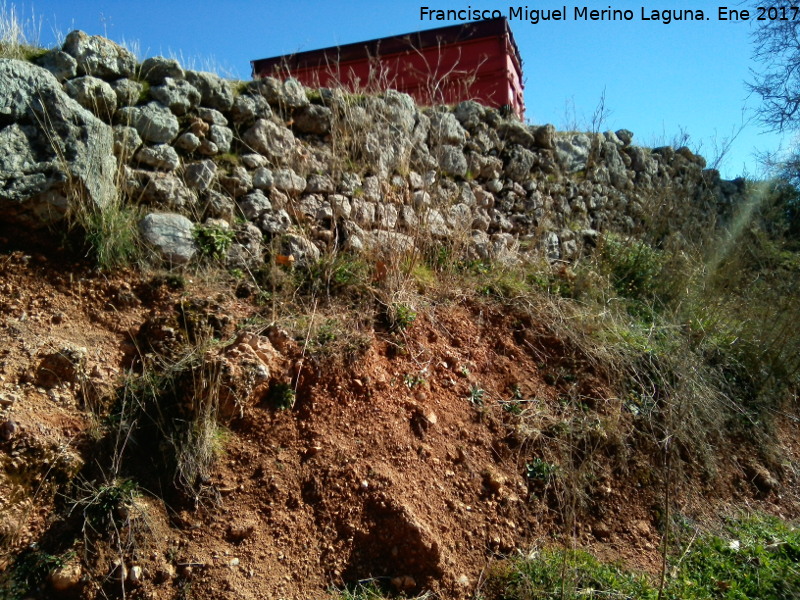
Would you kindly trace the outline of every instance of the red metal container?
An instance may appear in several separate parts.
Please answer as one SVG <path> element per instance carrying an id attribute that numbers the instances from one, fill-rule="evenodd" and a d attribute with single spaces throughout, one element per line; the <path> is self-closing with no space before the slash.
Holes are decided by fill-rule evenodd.
<path id="1" fill-rule="evenodd" d="M 335 47 L 252 61 L 253 78 L 273 76 L 280 78 L 294 77 L 308 87 L 342 87 L 353 92 L 377 92 L 387 89 L 393 89 L 410 94 L 420 105 L 451 104 L 470 99 L 491 107 L 509 109 L 523 121 L 525 108 L 523 99 L 522 62 L 506 18 L 488 20 L 406 34 Z"/>

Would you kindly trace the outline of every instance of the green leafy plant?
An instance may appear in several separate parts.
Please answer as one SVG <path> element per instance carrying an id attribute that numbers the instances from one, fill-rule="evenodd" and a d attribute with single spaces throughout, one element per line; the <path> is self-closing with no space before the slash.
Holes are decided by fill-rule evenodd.
<path id="1" fill-rule="evenodd" d="M 221 168 L 232 169 L 241 165 L 241 157 L 237 154 L 233 152 L 226 152 L 218 155 L 216 159 Z"/>
<path id="2" fill-rule="evenodd" d="M 233 231 L 229 229 L 215 225 L 197 225 L 194 230 L 194 239 L 202 255 L 217 260 L 222 260 L 226 255 L 228 250 L 233 242 L 235 235 Z"/>
<path id="3" fill-rule="evenodd" d="M 137 484 L 133 479 L 116 478 L 100 483 L 93 481 L 81 481 L 76 484 L 75 490 L 78 497 L 72 500 L 73 503 L 70 512 L 78 510 L 82 513 L 85 525 L 89 527 L 96 533 L 101 533 L 111 529 L 116 529 L 123 520 L 122 515 L 135 504 L 137 498 L 141 493 Z"/>
<path id="4" fill-rule="evenodd" d="M 421 373 L 416 374 L 406 373 L 403 380 L 407 388 L 412 389 L 418 386 L 424 385 L 426 383 L 426 379 L 424 377 Z"/>
<path id="5" fill-rule="evenodd" d="M 476 384 L 472 384 L 470 388 L 469 396 L 469 400 L 473 405 L 478 406 L 483 406 L 484 402 L 485 391 Z"/>
<path id="6" fill-rule="evenodd" d="M 270 388 L 267 398 L 267 402 L 269 405 L 277 410 L 289 410 L 293 408 L 296 400 L 295 392 L 289 384 L 284 382 L 275 382 Z"/>
<path id="7" fill-rule="evenodd" d="M 377 581 L 373 579 L 359 581 L 356 584 L 339 589 L 333 589 L 329 591 L 331 599 L 340 600 L 386 600 L 390 598 L 410 598 L 410 600 L 427 600 L 432 598 L 432 594 L 427 592 L 417 596 L 410 597 L 405 594 L 400 595 L 387 593 L 383 588 L 383 581 L 380 586 Z"/>
<path id="8" fill-rule="evenodd" d="M 402 303 L 396 303 L 391 306 L 390 319 L 393 328 L 403 331 L 409 328 L 413 324 L 417 317 L 417 313 L 409 305 Z"/>
<path id="9" fill-rule="evenodd" d="M 667 598 L 766 598 L 787 599 L 800 597 L 800 530 L 773 517 L 755 515 L 746 518 L 730 520 L 722 532 L 706 535 L 685 550 L 679 565 L 675 564 L 676 576 L 669 582 Z"/>
<path id="10" fill-rule="evenodd" d="M 663 255 L 645 242 L 635 238 L 625 239 L 615 235 L 608 235 L 603 238 L 600 248 L 601 269 L 607 270 L 611 278 L 612 284 L 619 294 L 634 300 L 650 300 L 654 298 L 659 290 L 659 276 L 664 265 L 664 259 Z"/>
<path id="11" fill-rule="evenodd" d="M 524 399 L 519 384 L 515 383 L 512 388 L 512 394 L 509 399 L 501 400 L 500 404 L 503 410 L 513 415 L 518 416 L 522 414 L 524 410 L 524 404 L 528 401 Z"/>
<path id="12" fill-rule="evenodd" d="M 337 332 L 340 326 L 338 322 L 334 319 L 328 319 L 320 325 L 316 332 L 314 339 L 316 346 L 324 346 L 333 342 L 337 339 Z"/>
<path id="13" fill-rule="evenodd" d="M 557 473 L 558 467 L 554 464 L 548 462 L 538 457 L 525 464 L 525 475 L 529 480 L 548 481 Z"/>

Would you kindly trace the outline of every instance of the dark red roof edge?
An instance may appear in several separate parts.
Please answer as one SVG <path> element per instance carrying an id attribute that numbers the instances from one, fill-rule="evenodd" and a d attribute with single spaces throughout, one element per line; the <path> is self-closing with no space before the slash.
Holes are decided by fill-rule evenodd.
<path id="1" fill-rule="evenodd" d="M 419 50 L 439 45 L 447 45 L 464 41 L 502 35 L 507 35 L 514 52 L 518 70 L 521 74 L 522 61 L 506 17 L 492 19 L 403 34 L 360 42 L 251 61 L 253 78 L 260 73 L 270 73 L 276 67 L 290 70 L 345 62 L 372 57 L 386 56 L 414 50 Z"/>

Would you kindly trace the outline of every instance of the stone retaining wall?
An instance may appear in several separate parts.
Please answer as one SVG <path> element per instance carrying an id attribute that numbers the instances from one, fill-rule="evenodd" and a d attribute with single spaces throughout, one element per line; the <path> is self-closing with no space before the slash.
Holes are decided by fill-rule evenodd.
<path id="1" fill-rule="evenodd" d="M 190 262 L 195 254 L 192 230 L 198 223 L 233 229 L 237 237 L 228 257 L 231 263 L 263 261 L 267 243 L 275 239 L 283 252 L 302 264 L 335 247 L 355 251 L 402 252 L 422 245 L 456 243 L 474 259 L 508 259 L 525 250 L 543 251 L 551 260 L 574 258 L 603 231 L 632 232 L 657 216 L 675 231 L 690 226 L 712 226 L 743 194 L 743 181 L 727 182 L 688 149 L 635 147 L 630 131 L 595 133 L 557 132 L 551 125 L 529 126 L 469 100 L 453 107 L 420 108 L 407 95 L 390 90 L 379 96 L 352 95 L 342 90 L 308 90 L 292 79 L 231 82 L 211 73 L 184 70 L 175 60 L 155 56 L 139 64 L 131 53 L 107 39 L 77 31 L 69 34 L 61 49 L 48 52 L 31 63 L 0 59 L 0 218 L 35 226 L 55 221 L 70 210 L 70 203 L 88 200 L 101 208 L 119 194 L 153 213 L 141 221 L 142 235 L 172 263 Z"/>

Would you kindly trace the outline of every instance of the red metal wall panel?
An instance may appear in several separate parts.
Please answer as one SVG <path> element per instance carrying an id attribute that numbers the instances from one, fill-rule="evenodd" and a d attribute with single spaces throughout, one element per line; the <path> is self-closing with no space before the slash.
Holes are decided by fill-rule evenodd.
<path id="1" fill-rule="evenodd" d="M 391 88 L 410 94 L 420 105 L 451 104 L 470 99 L 495 108 L 507 106 L 521 119 L 525 118 L 520 63 L 513 40 L 503 24 L 502 34 L 452 41 L 445 40 L 426 47 L 407 49 L 411 43 L 399 44 L 400 37 L 373 41 L 360 52 L 355 52 L 352 44 L 342 52 L 348 60 L 341 60 L 336 48 L 307 53 L 303 61 L 287 57 L 281 70 L 274 72 L 281 65 L 280 58 L 253 61 L 254 76 L 280 75 L 294 77 L 309 87 L 343 87 L 352 91 L 365 91 L 376 92 Z M 393 51 L 381 55 L 381 42 Z"/>

